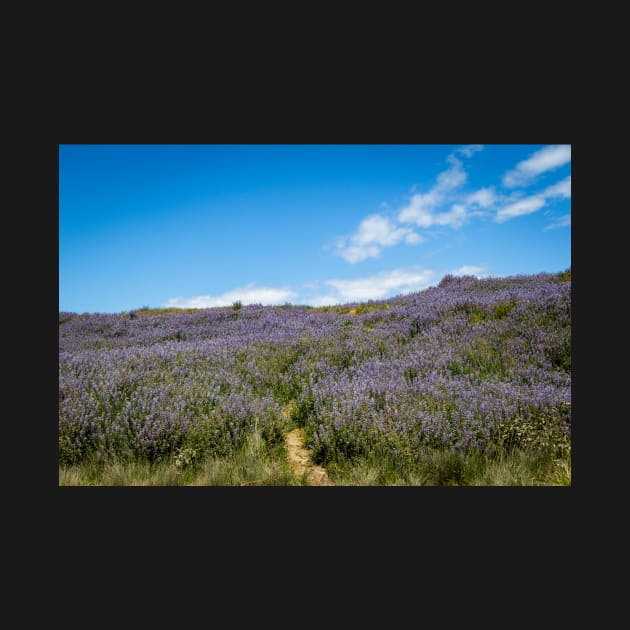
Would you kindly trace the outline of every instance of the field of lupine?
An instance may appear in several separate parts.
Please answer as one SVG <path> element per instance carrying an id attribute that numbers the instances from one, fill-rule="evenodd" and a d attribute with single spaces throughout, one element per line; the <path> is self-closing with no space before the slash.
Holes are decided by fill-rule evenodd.
<path id="1" fill-rule="evenodd" d="M 360 462 L 383 460 L 407 477 L 435 452 L 484 456 L 488 462 L 509 452 L 545 452 L 558 461 L 570 461 L 571 405 L 571 284 L 569 272 L 482 279 L 446 276 L 437 287 L 387 300 L 325 308 L 250 305 L 183 311 L 148 309 L 119 314 L 59 313 L 59 469 L 94 462 L 170 462 L 179 470 L 194 469 L 211 457 L 229 459 L 255 435 L 271 448 L 281 445 L 288 429 L 301 426 L 314 461 L 334 472 L 347 471 Z"/>

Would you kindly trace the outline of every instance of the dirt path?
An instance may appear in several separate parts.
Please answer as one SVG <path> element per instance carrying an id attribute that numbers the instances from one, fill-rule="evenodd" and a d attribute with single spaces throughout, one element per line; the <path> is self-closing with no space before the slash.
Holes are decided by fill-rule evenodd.
<path id="1" fill-rule="evenodd" d="M 296 475 L 300 478 L 306 472 L 309 485 L 326 486 L 330 486 L 334 485 L 323 468 L 317 465 L 312 462 L 308 451 L 304 445 L 303 433 L 301 428 L 295 428 L 287 433 L 285 437 L 287 445 L 289 461 Z"/>

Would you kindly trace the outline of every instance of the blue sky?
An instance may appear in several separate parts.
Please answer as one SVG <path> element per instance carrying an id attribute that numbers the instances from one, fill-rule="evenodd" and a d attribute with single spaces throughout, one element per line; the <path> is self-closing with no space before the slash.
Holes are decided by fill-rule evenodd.
<path id="1" fill-rule="evenodd" d="M 561 271 L 571 266 L 571 145 L 59 145 L 59 310 L 78 312 L 120 312 L 144 306 L 206 307 L 246 303 L 320 305 L 380 299 L 436 285 L 446 273 L 484 277 Z"/>

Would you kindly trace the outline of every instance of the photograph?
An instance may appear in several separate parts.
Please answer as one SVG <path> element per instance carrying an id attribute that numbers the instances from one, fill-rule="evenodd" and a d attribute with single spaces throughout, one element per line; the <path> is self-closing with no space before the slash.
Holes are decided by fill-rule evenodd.
<path id="1" fill-rule="evenodd" d="M 571 486 L 572 407 L 571 144 L 58 144 L 58 486 L 390 487 Z M 333 490 L 296 490 L 300 494 L 341 492 Z"/>

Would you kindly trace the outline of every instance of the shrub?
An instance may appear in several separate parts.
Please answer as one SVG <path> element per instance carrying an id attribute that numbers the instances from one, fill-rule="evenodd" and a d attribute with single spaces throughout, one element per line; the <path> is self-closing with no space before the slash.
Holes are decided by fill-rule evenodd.
<path id="1" fill-rule="evenodd" d="M 565 271 L 558 273 L 558 277 L 561 282 L 567 282 L 571 281 L 571 268 L 569 267 Z"/>

